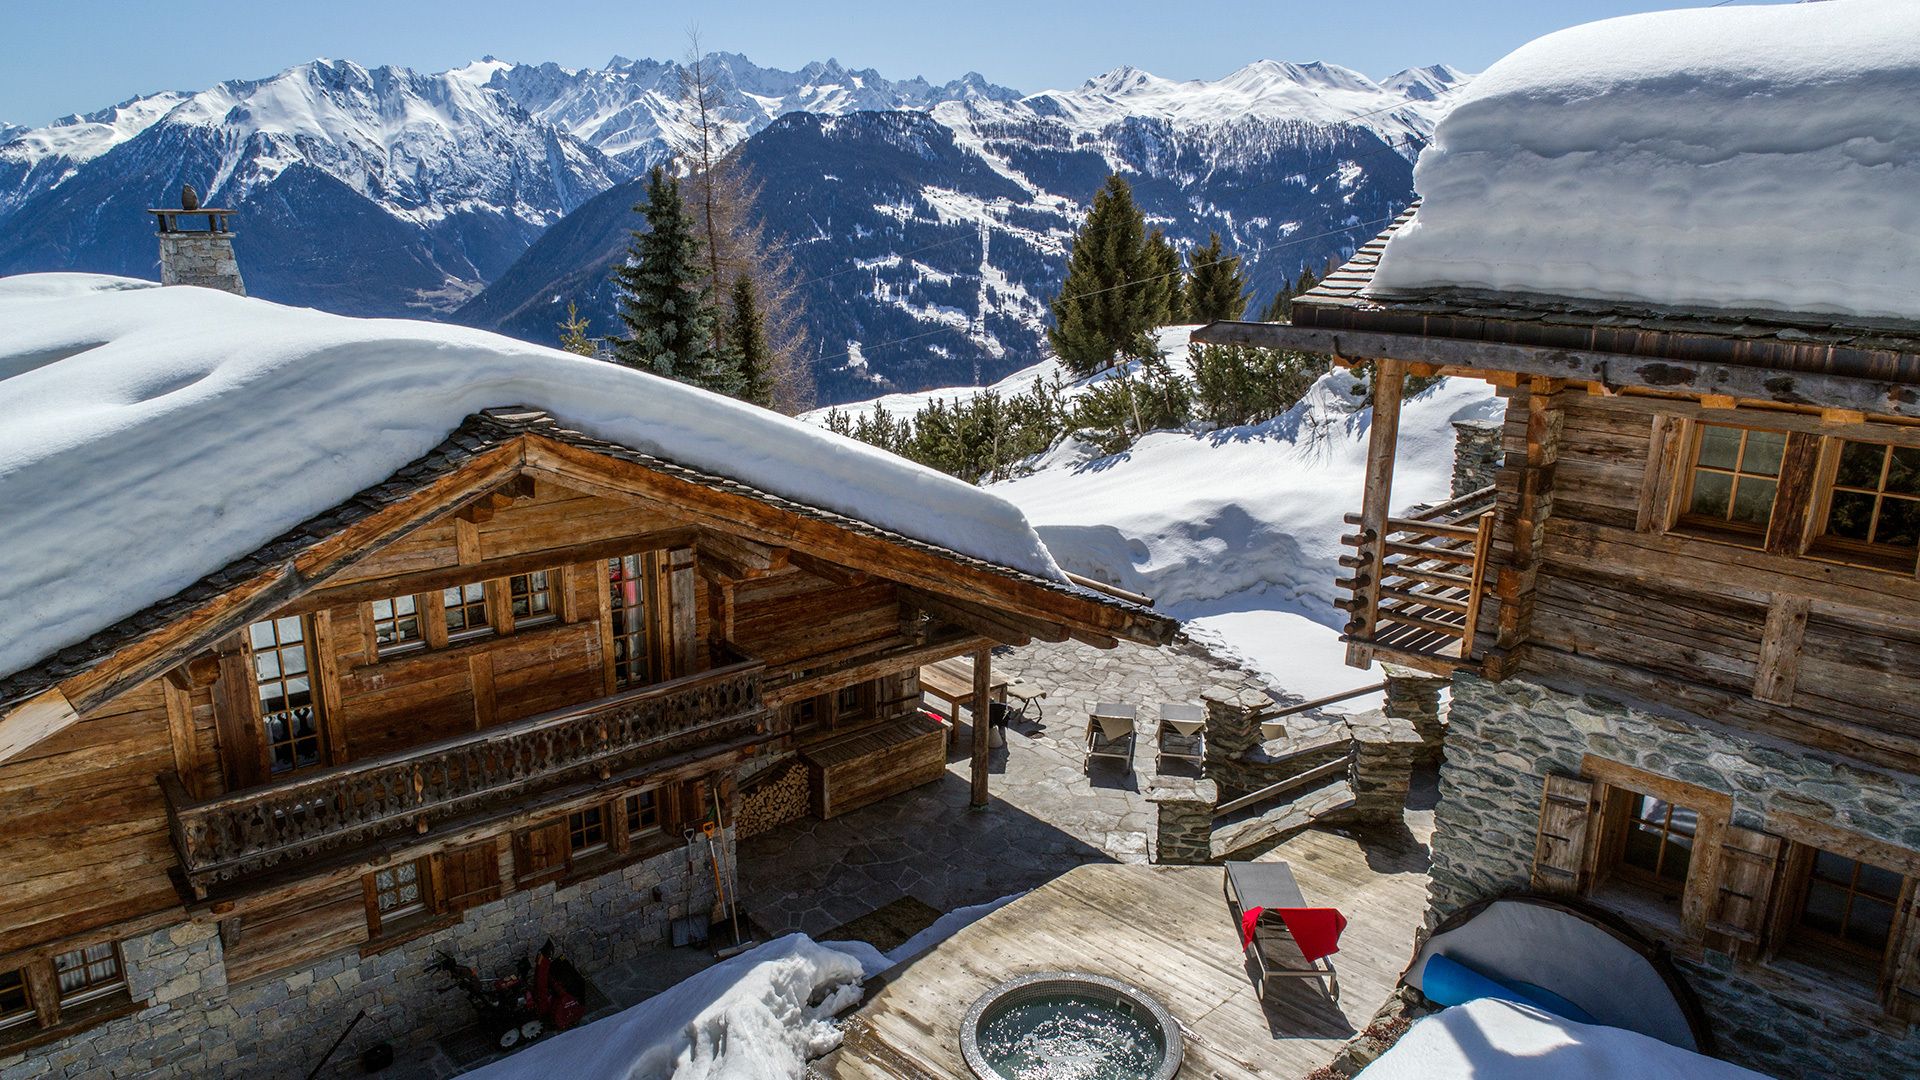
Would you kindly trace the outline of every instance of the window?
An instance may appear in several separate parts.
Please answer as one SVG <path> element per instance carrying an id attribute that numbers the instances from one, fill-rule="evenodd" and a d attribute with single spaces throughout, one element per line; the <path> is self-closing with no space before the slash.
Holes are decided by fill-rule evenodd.
<path id="1" fill-rule="evenodd" d="M 647 789 L 627 797 L 624 801 L 627 831 L 630 836 L 661 829 L 661 823 L 657 789 Z"/>
<path id="2" fill-rule="evenodd" d="M 34 1019 L 35 1011 L 28 995 L 25 972 L 21 970 L 0 971 L 0 1030 L 5 1030 L 19 1024 L 28 1023 Z"/>
<path id="3" fill-rule="evenodd" d="M 487 616 L 484 584 L 475 582 L 443 589 L 443 601 L 446 627 L 449 637 L 470 637 L 490 633 L 492 629 Z"/>
<path id="4" fill-rule="evenodd" d="M 1920 448 L 1841 440 L 1823 533 L 1830 539 L 1902 555 L 1909 564 L 1920 545 Z"/>
<path id="5" fill-rule="evenodd" d="M 835 710 L 836 726 L 867 719 L 872 712 L 873 688 L 872 683 L 862 683 L 840 689 L 835 695 Z"/>
<path id="6" fill-rule="evenodd" d="M 601 807 L 595 806 L 572 813 L 568 816 L 569 855 L 577 856 L 603 850 L 607 845 L 607 841 L 604 814 Z"/>
<path id="7" fill-rule="evenodd" d="M 1714 424 L 1699 424 L 1682 518 L 1745 532 L 1765 533 L 1771 517 L 1786 440 L 1785 433 L 1747 429 Z"/>
<path id="8" fill-rule="evenodd" d="M 1809 870 L 1808 879 L 1798 905 L 1796 929 L 1858 953 L 1879 957 L 1884 954 L 1891 936 L 1896 907 L 1903 880 L 1899 874 L 1824 851 L 1815 850 Z"/>
<path id="9" fill-rule="evenodd" d="M 425 912 L 428 908 L 426 880 L 421 861 L 415 860 L 390 866 L 375 871 L 370 877 L 370 886 L 373 899 L 374 931 L 410 916 Z"/>
<path id="10" fill-rule="evenodd" d="M 1685 887 L 1698 826 L 1698 815 L 1694 810 L 1639 793 L 1628 793 L 1630 797 L 1617 867 L 1624 877 L 1652 887 L 1664 894 L 1677 896 Z"/>
<path id="11" fill-rule="evenodd" d="M 551 583 L 556 574 L 548 571 L 539 571 L 526 574 L 513 576 L 508 579 L 510 602 L 516 628 L 551 621 L 557 617 Z"/>
<path id="12" fill-rule="evenodd" d="M 124 988 L 125 979 L 117 944 L 113 942 L 107 942 L 56 955 L 54 961 L 61 1006 L 69 1006 L 99 998 Z"/>
<path id="13" fill-rule="evenodd" d="M 790 707 L 790 730 L 796 735 L 814 730 L 820 725 L 823 709 L 824 698 L 816 697 L 797 702 Z"/>
<path id="14" fill-rule="evenodd" d="M 648 579 L 653 560 L 651 555 L 637 554 L 608 559 L 608 585 L 611 604 L 614 684 L 616 690 L 649 685 L 657 681 L 651 659 L 650 602 Z"/>
<path id="15" fill-rule="evenodd" d="M 373 601 L 371 606 L 377 651 L 382 654 L 423 645 L 424 639 L 414 596 L 409 595 Z"/>
<path id="16" fill-rule="evenodd" d="M 249 631 L 253 654 L 257 693 L 270 773 L 279 774 L 319 764 L 323 756 L 317 702 L 311 685 L 309 648 L 306 624 L 301 617 L 293 616 L 253 624 Z"/>

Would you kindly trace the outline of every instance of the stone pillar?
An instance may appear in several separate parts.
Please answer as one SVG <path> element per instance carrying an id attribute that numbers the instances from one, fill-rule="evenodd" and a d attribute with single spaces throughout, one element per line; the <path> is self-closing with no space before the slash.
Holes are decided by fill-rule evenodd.
<path id="1" fill-rule="evenodd" d="M 1503 458 L 1502 439 L 1503 423 L 1492 420 L 1462 420 L 1453 422 L 1456 438 L 1451 494 L 1454 498 L 1492 485 Z"/>
<path id="2" fill-rule="evenodd" d="M 1211 838 L 1215 807 L 1218 802 L 1218 786 L 1210 779 L 1160 775 L 1148 791 L 1147 800 L 1156 806 L 1157 825 L 1150 860 L 1158 864 L 1204 864 L 1211 861 Z"/>
<path id="3" fill-rule="evenodd" d="M 1244 757 L 1263 742 L 1256 711 L 1272 704 L 1272 699 L 1258 689 L 1242 686 L 1214 686 L 1204 691 L 1202 696 L 1208 716 L 1207 739 L 1208 765 L 1211 769 L 1217 763 Z"/>
<path id="4" fill-rule="evenodd" d="M 1409 722 L 1376 710 L 1350 717 L 1349 724 L 1354 740 L 1354 758 L 1350 775 L 1354 799 L 1353 816 L 1361 822 L 1400 823 L 1408 797 L 1415 758 L 1421 752 L 1422 740 Z"/>
<path id="5" fill-rule="evenodd" d="M 1407 721 L 1421 739 L 1421 747 L 1415 758 L 1415 766 L 1427 768 L 1438 767 L 1444 759 L 1444 722 L 1442 716 L 1441 693 L 1450 683 L 1442 677 L 1402 666 L 1382 663 L 1386 686 L 1383 711 L 1389 717 Z"/>
<path id="6" fill-rule="evenodd" d="M 224 231 L 176 231 L 158 233 L 162 284 L 202 286 L 244 296 L 246 292 L 232 247 L 232 233 Z"/>

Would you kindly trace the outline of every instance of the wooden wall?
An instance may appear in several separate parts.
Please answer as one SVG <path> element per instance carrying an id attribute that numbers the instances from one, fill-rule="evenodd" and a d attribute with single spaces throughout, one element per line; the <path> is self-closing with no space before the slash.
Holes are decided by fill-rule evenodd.
<path id="1" fill-rule="evenodd" d="M 1525 624 L 1522 671 L 1569 674 L 1628 693 L 1910 771 L 1920 768 L 1920 584 L 1910 575 L 1837 563 L 1805 555 L 1760 551 L 1660 527 L 1647 513 L 1655 492 L 1684 462 L 1654 462 L 1657 428 L 1675 418 L 1818 431 L 1820 418 L 1755 410 L 1704 410 L 1695 402 L 1629 396 L 1603 397 L 1573 389 L 1542 396 L 1524 385 L 1508 394 L 1500 506 L 1493 559 L 1503 578 L 1483 614 L 1481 648 L 1496 644 L 1502 625 Z M 1850 437 L 1872 437 L 1874 428 L 1854 423 L 1845 430 Z M 1804 633 L 1791 613 L 1804 611 Z"/>

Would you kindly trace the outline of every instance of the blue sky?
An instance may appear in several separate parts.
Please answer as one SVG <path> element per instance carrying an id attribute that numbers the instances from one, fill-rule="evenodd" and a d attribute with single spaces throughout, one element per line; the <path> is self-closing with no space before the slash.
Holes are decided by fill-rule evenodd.
<path id="1" fill-rule="evenodd" d="M 1345 0 L 1105 0 L 1099 3 L 1052 0 L 911 0 L 793 3 L 770 0 L 669 4 L 639 0 L 234 0 L 0 0 L 0 121 L 35 124 L 161 89 L 200 89 L 224 79 L 261 77 L 319 55 L 436 71 L 489 53 L 505 59 L 597 66 L 612 55 L 676 57 L 685 52 L 687 27 L 698 24 L 706 48 L 745 53 L 758 64 L 790 68 L 828 56 L 896 78 L 922 74 L 938 83 L 974 69 L 996 82 L 1027 91 L 1076 85 L 1095 74 L 1127 63 L 1173 79 L 1217 77 L 1256 59 L 1334 61 L 1376 77 L 1437 61 L 1477 71 L 1533 36 L 1594 19 L 1686 4 L 1616 0 Z"/>

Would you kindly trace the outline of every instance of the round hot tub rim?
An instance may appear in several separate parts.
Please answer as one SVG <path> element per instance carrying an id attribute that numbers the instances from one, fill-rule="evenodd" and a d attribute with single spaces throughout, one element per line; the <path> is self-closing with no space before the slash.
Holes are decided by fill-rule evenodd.
<path id="1" fill-rule="evenodd" d="M 1172 1080 L 1182 1067 L 1184 1049 L 1182 1031 L 1179 1023 L 1160 1001 L 1143 989 L 1118 979 L 1085 972 L 1060 970 L 1036 972 L 1007 979 L 993 985 L 972 1004 L 962 1022 L 960 1031 L 963 1059 L 978 1080 L 1004 1080 L 1004 1076 L 987 1061 L 978 1044 L 981 1023 L 990 1009 L 1005 1004 L 1017 1004 L 1022 999 L 1049 991 L 1072 992 L 1076 990 L 1110 994 L 1120 997 L 1150 1015 L 1160 1030 L 1163 1059 L 1151 1080 Z"/>

